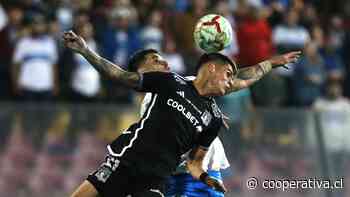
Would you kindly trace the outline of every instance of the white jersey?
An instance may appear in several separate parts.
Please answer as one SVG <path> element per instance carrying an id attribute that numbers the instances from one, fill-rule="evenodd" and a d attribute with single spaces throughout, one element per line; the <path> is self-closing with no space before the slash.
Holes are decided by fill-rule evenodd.
<path id="1" fill-rule="evenodd" d="M 213 170 L 218 171 L 221 169 L 225 169 L 229 167 L 230 165 L 226 157 L 226 155 L 221 140 L 217 137 L 212 143 L 209 148 L 207 153 L 203 161 L 203 166 L 202 166 L 204 170 Z M 152 93 L 146 93 L 141 105 L 140 114 L 142 116 L 147 108 L 150 102 L 152 97 Z M 187 80 L 194 80 L 194 76 L 189 76 L 191 77 L 186 77 Z M 182 173 L 184 169 L 182 169 L 181 171 Z"/>

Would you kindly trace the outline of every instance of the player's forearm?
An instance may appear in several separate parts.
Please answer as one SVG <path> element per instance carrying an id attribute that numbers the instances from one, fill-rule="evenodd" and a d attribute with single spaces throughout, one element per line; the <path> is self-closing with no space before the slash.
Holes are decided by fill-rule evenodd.
<path id="1" fill-rule="evenodd" d="M 137 73 L 132 72 L 128 72 L 124 70 L 119 66 L 98 55 L 97 53 L 92 50 L 88 48 L 87 49 L 81 52 L 81 53 L 98 72 L 114 80 L 117 80 L 131 87 L 137 87 L 139 83 L 140 77 Z"/>
<path id="2" fill-rule="evenodd" d="M 272 67 L 272 65 L 270 61 L 265 61 L 253 66 L 252 66 L 240 69 L 236 79 L 234 81 L 230 88 L 230 91 L 233 92 L 242 89 L 247 88 L 253 84 L 258 81 L 264 76 L 271 71 Z"/>
<path id="3" fill-rule="evenodd" d="M 253 66 L 241 69 L 240 70 L 238 74 L 238 78 L 242 80 L 244 80 L 250 85 L 255 82 L 259 80 L 265 75 L 270 72 L 272 68 L 272 64 L 268 61 L 265 61 Z"/>

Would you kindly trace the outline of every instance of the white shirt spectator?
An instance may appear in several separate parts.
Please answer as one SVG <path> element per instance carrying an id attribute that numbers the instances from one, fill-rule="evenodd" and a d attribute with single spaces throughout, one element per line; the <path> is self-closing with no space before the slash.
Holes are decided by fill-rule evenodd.
<path id="1" fill-rule="evenodd" d="M 162 44 L 163 38 L 163 32 L 159 28 L 151 26 L 146 26 L 141 33 L 141 39 L 143 44 L 143 48 L 148 49 L 154 49 L 158 51 L 161 51 Z"/>
<path id="2" fill-rule="evenodd" d="M 273 30 L 273 34 L 272 37 L 274 45 L 280 47 L 290 50 L 303 49 L 306 43 L 310 41 L 310 37 L 309 33 L 304 27 L 300 26 L 292 26 L 292 27 L 285 25 L 279 25 Z M 290 69 L 279 68 L 275 71 L 283 76 L 291 76 L 294 72 L 294 66 L 289 66 Z"/>
<path id="3" fill-rule="evenodd" d="M 350 104 L 349 100 L 345 98 L 341 98 L 334 100 L 328 100 L 323 98 L 319 98 L 314 102 L 314 107 L 317 111 L 321 112 L 321 123 L 323 128 L 324 134 L 323 132 L 325 142 L 327 149 L 333 152 L 345 150 L 350 151 Z"/>
<path id="4" fill-rule="evenodd" d="M 310 41 L 310 36 L 308 32 L 305 28 L 301 26 L 297 26 L 289 27 L 285 25 L 278 25 L 273 31 L 273 43 L 276 45 L 285 45 L 298 47 L 303 48 L 304 45 L 309 41 Z"/>
<path id="5" fill-rule="evenodd" d="M 29 37 L 25 37 L 20 40 L 17 44 L 15 48 L 14 57 L 14 63 L 20 63 L 19 82 L 19 86 L 25 90 L 36 91 L 49 91 L 53 89 L 54 85 L 54 66 L 57 61 L 58 55 L 56 43 L 52 37 L 48 36 L 42 36 L 37 38 Z"/>
<path id="6" fill-rule="evenodd" d="M 77 65 L 76 69 L 73 71 L 72 82 L 72 88 L 77 92 L 85 96 L 91 97 L 94 96 L 99 93 L 101 86 L 100 77 L 99 73 L 95 70 L 85 58 L 79 54 L 75 53 L 74 55 L 74 59 Z M 92 50 L 96 51 L 97 47 L 95 41 L 92 40 L 88 41 L 87 40 L 87 44 Z"/>

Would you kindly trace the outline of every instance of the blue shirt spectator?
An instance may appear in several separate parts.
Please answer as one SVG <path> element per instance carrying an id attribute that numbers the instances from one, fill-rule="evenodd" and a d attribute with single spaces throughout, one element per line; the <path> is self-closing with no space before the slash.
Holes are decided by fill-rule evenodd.
<path id="1" fill-rule="evenodd" d="M 318 51 L 318 47 L 315 43 L 307 44 L 305 51 L 305 55 L 296 66 L 294 78 L 295 91 L 296 101 L 298 105 L 303 106 L 310 106 L 314 101 L 317 98 L 321 95 L 322 86 L 325 79 L 325 67 L 324 62 Z"/>
<path id="2" fill-rule="evenodd" d="M 137 27 L 131 24 L 131 11 L 127 8 L 118 8 L 112 12 L 111 17 L 111 25 L 107 27 L 103 35 L 102 46 L 102 52 L 106 58 L 123 66 L 126 67 L 127 59 L 130 55 L 136 51 L 141 48 L 141 43 L 139 37 L 139 31 Z"/>

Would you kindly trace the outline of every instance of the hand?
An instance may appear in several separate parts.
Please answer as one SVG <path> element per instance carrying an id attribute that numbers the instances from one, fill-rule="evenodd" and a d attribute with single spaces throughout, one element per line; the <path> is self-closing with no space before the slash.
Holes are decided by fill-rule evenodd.
<path id="1" fill-rule="evenodd" d="M 209 174 L 205 172 L 201 174 L 199 179 L 210 187 L 217 191 L 224 193 L 227 191 L 224 185 L 218 180 L 208 175 Z"/>
<path id="2" fill-rule="evenodd" d="M 82 53 L 81 54 L 88 49 L 88 47 L 85 41 L 82 37 L 77 35 L 72 31 L 67 31 L 69 32 L 64 32 L 63 37 L 63 42 L 65 46 L 78 53 Z"/>
<path id="3" fill-rule="evenodd" d="M 224 193 L 227 191 L 224 185 L 218 180 L 212 177 L 208 176 L 206 179 L 205 183 L 210 187 L 217 191 Z"/>
<path id="4" fill-rule="evenodd" d="M 288 67 L 284 65 L 286 64 L 293 63 L 297 62 L 297 61 L 301 54 L 301 51 L 293 51 L 295 52 L 291 52 L 281 55 L 275 56 L 268 60 L 272 65 L 273 69 L 274 68 L 282 66 L 288 69 Z"/>

